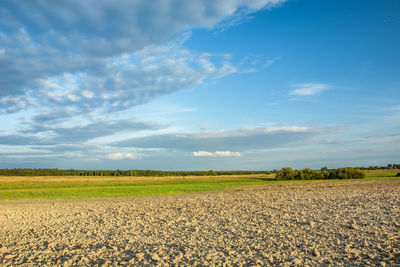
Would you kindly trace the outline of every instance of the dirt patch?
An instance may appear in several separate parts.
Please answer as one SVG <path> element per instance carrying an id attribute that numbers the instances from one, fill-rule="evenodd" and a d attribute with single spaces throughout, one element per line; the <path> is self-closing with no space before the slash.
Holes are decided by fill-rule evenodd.
<path id="1" fill-rule="evenodd" d="M 144 197 L 113 199 L 0 202 L 0 265 L 6 266 L 23 265 L 123 265 L 223 265 L 289 265 L 395 265 L 400 263 L 400 180 L 387 180 L 349 181 L 290 183 L 240 190 L 170 196 Z"/>

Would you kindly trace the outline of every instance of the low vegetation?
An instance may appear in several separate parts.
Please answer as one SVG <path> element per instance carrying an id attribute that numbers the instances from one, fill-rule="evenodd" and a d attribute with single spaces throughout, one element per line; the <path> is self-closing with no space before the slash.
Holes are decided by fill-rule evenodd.
<path id="1" fill-rule="evenodd" d="M 296 170 L 289 168 L 284 168 L 276 173 L 276 180 L 313 180 L 336 179 L 360 179 L 365 178 L 365 173 L 359 169 L 351 168 L 342 168 L 330 170 L 325 169 L 320 171 L 312 170 L 308 168 L 300 170 Z"/>
<path id="2" fill-rule="evenodd" d="M 113 177 L 78 177 L 54 176 L 32 177 L 12 177 L 6 176 L 0 177 L 0 200 L 44 199 L 71 199 L 94 198 L 118 197 L 179 194 L 211 191 L 232 189 L 241 187 L 263 185 L 276 182 L 272 175 L 250 175 L 246 176 L 221 176 L 211 177 L 207 176 L 199 177 Z"/>

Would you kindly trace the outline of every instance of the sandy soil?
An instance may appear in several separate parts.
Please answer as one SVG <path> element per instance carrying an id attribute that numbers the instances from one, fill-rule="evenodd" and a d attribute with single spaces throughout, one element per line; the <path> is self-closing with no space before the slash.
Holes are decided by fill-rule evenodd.
<path id="1" fill-rule="evenodd" d="M 310 265 L 400 265 L 400 180 L 382 180 L 378 181 L 349 181 L 293 183 L 230 191 L 169 196 L 124 198 L 118 199 L 35 201 L 0 202 L 0 266 L 20 265 L 85 265 L 182 265 L 250 265 L 281 265 L 285 266 Z"/>

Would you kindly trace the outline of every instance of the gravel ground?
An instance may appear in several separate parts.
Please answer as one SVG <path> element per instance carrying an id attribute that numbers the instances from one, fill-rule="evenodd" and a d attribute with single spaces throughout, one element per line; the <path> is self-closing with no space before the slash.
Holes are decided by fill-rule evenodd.
<path id="1" fill-rule="evenodd" d="M 276 266 L 321 265 L 376 265 L 387 266 L 400 265 L 400 180 L 381 180 L 377 181 L 348 181 L 293 183 L 229 191 L 168 196 L 109 199 L 36 201 L 0 202 L 0 266 L 23 265 L 85 265 L 157 265 L 161 266 L 172 265 L 235 265 L 272 265 Z"/>

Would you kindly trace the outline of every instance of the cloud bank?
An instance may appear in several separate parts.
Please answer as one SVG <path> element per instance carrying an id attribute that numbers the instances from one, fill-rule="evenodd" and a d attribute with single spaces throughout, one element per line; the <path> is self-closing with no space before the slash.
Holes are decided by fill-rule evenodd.
<path id="1" fill-rule="evenodd" d="M 107 0 L 70 1 L 64 0 L 57 1 L 45 0 L 19 1 L 5 0 L 0 3 L 0 76 L 8 78 L 0 80 L 0 106 L 4 112 L 15 112 L 32 107 L 50 107 L 68 105 L 81 111 L 95 106 L 110 109 L 125 109 L 200 82 L 212 73 L 219 77 L 231 69 L 224 62 L 215 63 L 212 58 L 204 54 L 164 44 L 173 42 L 183 32 L 195 28 L 211 28 L 243 9 L 247 14 L 282 3 L 285 0 L 216 1 L 198 0 L 188 1 L 178 0 L 134 1 L 120 0 L 111 2 Z"/>

